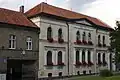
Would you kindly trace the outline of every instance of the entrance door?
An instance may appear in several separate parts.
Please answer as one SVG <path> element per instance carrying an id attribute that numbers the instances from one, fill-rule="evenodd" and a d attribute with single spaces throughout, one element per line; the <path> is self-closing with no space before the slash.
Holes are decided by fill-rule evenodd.
<path id="1" fill-rule="evenodd" d="M 7 65 L 7 80 L 21 80 L 22 78 L 22 62 L 19 60 L 20 61 L 16 60 L 8 60 Z"/>

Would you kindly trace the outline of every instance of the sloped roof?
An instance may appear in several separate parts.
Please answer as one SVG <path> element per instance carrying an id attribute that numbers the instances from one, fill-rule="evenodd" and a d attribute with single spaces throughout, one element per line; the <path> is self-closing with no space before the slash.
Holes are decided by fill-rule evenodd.
<path id="1" fill-rule="evenodd" d="M 39 14 L 44 13 L 51 15 L 53 15 L 66 18 L 70 19 L 74 19 L 85 18 L 89 20 L 95 24 L 101 26 L 105 28 L 110 28 L 111 30 L 111 27 L 105 23 L 100 20 L 96 18 L 92 17 L 82 14 L 68 10 L 56 7 L 43 2 L 39 4 L 33 8 L 29 10 L 25 13 L 28 17 L 32 17 Z"/>
<path id="2" fill-rule="evenodd" d="M 36 27 L 37 29 L 37 26 L 28 19 L 27 18 L 23 13 L 19 12 L 6 9 L 2 8 L 0 8 L 0 22 L 3 23 L 11 24 L 23 26 L 32 27 Z"/>

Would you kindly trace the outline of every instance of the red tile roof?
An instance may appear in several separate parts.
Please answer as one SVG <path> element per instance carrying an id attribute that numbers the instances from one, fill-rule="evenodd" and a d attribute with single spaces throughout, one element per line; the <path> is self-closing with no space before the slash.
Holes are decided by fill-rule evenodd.
<path id="1" fill-rule="evenodd" d="M 57 16 L 66 18 L 71 19 L 85 18 L 89 20 L 95 24 L 101 26 L 105 28 L 110 28 L 111 30 L 111 27 L 105 23 L 100 20 L 96 18 L 95 18 L 82 14 L 68 10 L 56 7 L 43 2 L 41 3 L 28 11 L 26 13 L 27 16 L 30 17 L 43 13 L 44 13 Z"/>
<path id="2" fill-rule="evenodd" d="M 2 23 L 13 24 L 22 26 L 33 27 L 38 27 L 28 19 L 27 18 L 23 13 L 19 12 L 6 9 L 2 8 L 0 8 L 0 22 Z"/>

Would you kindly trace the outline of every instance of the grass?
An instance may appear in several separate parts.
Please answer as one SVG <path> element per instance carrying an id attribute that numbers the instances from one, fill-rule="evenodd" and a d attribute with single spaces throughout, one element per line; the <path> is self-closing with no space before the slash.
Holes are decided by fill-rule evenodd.
<path id="1" fill-rule="evenodd" d="M 80 77 L 72 80 L 120 80 L 120 76 L 105 77 L 95 76 L 86 76 L 84 77 Z"/>

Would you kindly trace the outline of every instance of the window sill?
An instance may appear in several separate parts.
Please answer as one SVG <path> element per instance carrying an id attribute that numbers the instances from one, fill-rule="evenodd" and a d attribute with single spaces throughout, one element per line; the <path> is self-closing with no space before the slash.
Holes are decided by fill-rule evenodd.
<path id="1" fill-rule="evenodd" d="M 27 51 L 31 51 L 33 49 L 26 49 Z"/>
<path id="2" fill-rule="evenodd" d="M 17 49 L 15 48 L 9 48 L 9 49 L 13 50 L 11 49 Z"/>

